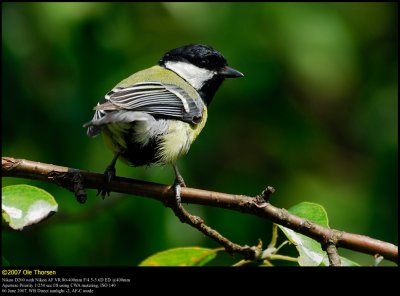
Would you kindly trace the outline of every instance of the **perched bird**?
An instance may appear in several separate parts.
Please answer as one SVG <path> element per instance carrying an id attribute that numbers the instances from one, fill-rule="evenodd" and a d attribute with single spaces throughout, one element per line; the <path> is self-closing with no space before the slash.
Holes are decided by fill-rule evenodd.
<path id="1" fill-rule="evenodd" d="M 135 73 L 117 84 L 94 108 L 95 112 L 93 119 L 84 125 L 87 130 L 88 136 L 94 137 L 102 132 L 105 137 L 105 142 L 116 155 L 104 173 L 109 183 L 115 175 L 115 164 L 118 158 L 130 165 L 137 166 L 153 164 L 165 165 L 169 163 L 173 166 L 176 178 L 174 184 L 176 200 L 180 203 L 180 194 L 181 186 L 185 186 L 184 181 L 177 168 L 176 161 L 183 155 L 187 153 L 191 145 L 203 128 L 207 119 L 207 109 L 215 94 L 225 78 L 243 77 L 242 73 L 228 66 L 225 57 L 210 46 L 198 44 L 191 44 L 168 51 L 155 66 Z M 107 191 L 103 190 L 99 192 L 104 197 Z"/>

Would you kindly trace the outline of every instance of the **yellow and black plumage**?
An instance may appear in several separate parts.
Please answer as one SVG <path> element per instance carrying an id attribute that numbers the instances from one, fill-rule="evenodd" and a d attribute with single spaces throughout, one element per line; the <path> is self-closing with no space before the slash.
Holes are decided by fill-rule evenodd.
<path id="1" fill-rule="evenodd" d="M 225 78 L 244 76 L 240 72 L 227 66 L 226 59 L 218 52 L 209 46 L 197 44 L 193 44 L 174 49 L 165 54 L 156 66 L 137 72 L 117 84 L 95 107 L 95 114 L 92 120 L 84 125 L 89 136 L 93 137 L 102 132 L 108 146 L 115 154 L 113 161 L 108 167 L 105 173 L 109 182 L 115 174 L 115 163 L 118 157 L 128 164 L 136 166 L 155 164 L 163 165 L 173 164 L 176 176 L 176 195 L 179 200 L 179 186 L 184 184 L 176 165 L 176 161 L 183 155 L 187 153 L 191 145 L 203 128 L 207 119 L 207 108 L 219 87 Z"/>

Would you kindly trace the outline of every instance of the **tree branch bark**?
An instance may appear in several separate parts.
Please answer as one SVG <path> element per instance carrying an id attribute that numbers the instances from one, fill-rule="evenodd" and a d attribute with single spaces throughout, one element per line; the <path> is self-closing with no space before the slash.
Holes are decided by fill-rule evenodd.
<path id="1" fill-rule="evenodd" d="M 312 238 L 325 245 L 335 236 L 335 246 L 373 255 L 379 254 L 388 260 L 398 263 L 398 249 L 396 245 L 371 238 L 367 236 L 330 229 L 289 213 L 288 211 L 275 207 L 261 198 L 255 198 L 242 195 L 237 195 L 183 187 L 181 191 L 182 202 L 204 205 L 233 210 L 258 216 L 269 220 Z M 102 174 L 60 166 L 7 157 L 2 157 L 2 177 L 16 177 L 40 180 L 55 183 L 74 192 L 79 202 L 84 202 L 86 195 L 83 188 L 104 189 L 115 192 L 144 196 L 158 200 L 165 203 L 174 196 L 173 187 L 165 185 L 120 177 L 107 184 Z"/>

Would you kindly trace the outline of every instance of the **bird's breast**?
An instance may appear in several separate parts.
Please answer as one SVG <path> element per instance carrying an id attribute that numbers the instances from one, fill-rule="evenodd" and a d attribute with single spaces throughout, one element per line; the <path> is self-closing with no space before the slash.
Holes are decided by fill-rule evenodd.
<path id="1" fill-rule="evenodd" d="M 196 125 L 189 124 L 178 120 L 168 120 L 168 131 L 160 137 L 160 142 L 158 146 L 157 157 L 159 159 L 158 163 L 162 164 L 166 164 L 175 163 L 180 157 L 184 155 L 188 152 L 191 145 L 200 133 L 204 126 L 206 122 L 207 118 L 207 111 L 208 110 L 204 109 L 202 119 L 200 123 Z"/>
<path id="2" fill-rule="evenodd" d="M 178 120 L 170 120 L 161 119 L 150 121 L 138 121 L 131 123 L 113 123 L 106 126 L 103 133 L 107 144 L 115 153 L 120 152 L 121 154 L 120 158 L 125 162 L 132 165 L 137 166 L 152 164 L 158 164 L 162 165 L 175 163 L 179 158 L 187 153 L 191 145 L 200 133 L 206 123 L 207 117 L 207 111 L 204 107 L 202 118 L 199 124 L 194 125 Z"/>

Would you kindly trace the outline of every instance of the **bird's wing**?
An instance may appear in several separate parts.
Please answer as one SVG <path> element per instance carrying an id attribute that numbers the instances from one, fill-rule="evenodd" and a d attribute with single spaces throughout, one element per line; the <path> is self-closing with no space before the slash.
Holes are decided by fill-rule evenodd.
<path id="1" fill-rule="evenodd" d="M 120 110 L 139 112 L 144 112 L 155 117 L 165 117 L 177 119 L 186 122 L 196 124 L 200 122 L 202 116 L 203 106 L 201 99 L 199 95 L 195 98 L 191 97 L 186 91 L 179 87 L 174 85 L 165 84 L 158 82 L 145 82 L 126 87 L 116 87 L 108 93 L 106 95 L 102 103 L 96 106 L 94 110 L 104 113 L 108 113 L 109 111 Z M 98 117 L 102 117 L 102 114 L 98 114 Z"/>

